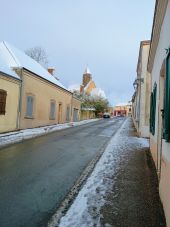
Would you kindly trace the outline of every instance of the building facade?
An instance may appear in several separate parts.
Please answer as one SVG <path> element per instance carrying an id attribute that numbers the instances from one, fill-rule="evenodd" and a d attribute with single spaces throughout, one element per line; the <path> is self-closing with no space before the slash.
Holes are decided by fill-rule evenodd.
<path id="1" fill-rule="evenodd" d="M 88 95 L 90 94 L 92 90 L 96 88 L 95 82 L 92 80 L 92 75 L 89 69 L 87 68 L 86 67 L 84 74 L 83 73 L 83 78 L 82 85 L 80 85 L 80 93 L 84 93 Z"/>
<path id="2" fill-rule="evenodd" d="M 153 158 L 157 169 L 159 180 L 159 189 L 161 200 L 163 204 L 167 225 L 170 226 L 170 29 L 169 25 L 170 17 L 170 0 L 158 0 L 156 1 L 154 18 L 152 30 L 151 45 L 149 55 L 148 66 L 148 70 L 151 75 L 151 92 L 150 96 L 151 102 L 150 127 L 150 147 Z"/>
<path id="3" fill-rule="evenodd" d="M 6 42 L 2 42 L 0 45 L 0 56 L 5 62 L 8 67 L 8 71 L 12 69 L 18 79 L 10 77 L 10 81 L 7 82 L 7 77 L 1 74 L 0 80 L 3 82 L 0 85 L 3 88 L 1 90 L 7 91 L 7 103 L 7 108 L 13 108 L 13 111 L 8 111 L 12 117 L 13 121 L 18 124 L 10 127 L 7 127 L 6 121 L 10 122 L 10 118 L 6 113 L 6 116 L 1 116 L 0 121 L 2 122 L 1 127 L 1 132 L 19 129 L 33 128 L 42 126 L 68 122 L 72 120 L 78 121 L 80 118 L 80 101 L 74 99 L 73 94 L 64 87 L 57 78 L 55 78 L 52 72 L 50 73 L 39 64 L 35 61 L 29 57 L 23 52 Z M 10 99 L 11 107 L 8 103 Z"/>
<path id="4" fill-rule="evenodd" d="M 139 54 L 137 68 L 137 77 L 133 85 L 134 85 L 135 91 L 132 100 L 132 106 L 133 110 L 132 113 L 134 124 L 136 128 L 139 135 L 140 136 L 145 137 L 149 137 L 149 125 L 150 105 L 150 98 L 148 98 L 150 93 L 150 76 L 148 72 L 147 71 L 147 65 L 149 52 L 150 46 L 150 41 L 143 41 L 140 43 L 140 47 Z"/>
<path id="5" fill-rule="evenodd" d="M 116 116 L 127 116 L 131 117 L 132 113 L 132 107 L 131 103 L 119 103 L 121 104 L 117 104 L 113 109 L 113 115 Z"/>
<path id="6" fill-rule="evenodd" d="M 20 92 L 21 82 L 20 78 L 15 72 L 8 68 L 8 67 L 5 61 L 0 57 L 0 133 L 4 132 L 13 131 L 19 129 L 19 121 L 18 114 L 19 108 Z"/>

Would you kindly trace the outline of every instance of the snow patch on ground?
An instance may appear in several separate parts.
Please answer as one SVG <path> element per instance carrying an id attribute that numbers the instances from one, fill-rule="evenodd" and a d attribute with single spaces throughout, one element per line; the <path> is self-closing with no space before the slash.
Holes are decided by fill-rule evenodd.
<path id="1" fill-rule="evenodd" d="M 78 126 L 93 122 L 98 120 L 100 119 L 88 119 L 90 120 L 85 120 L 77 122 L 71 122 L 63 124 L 59 124 L 55 125 L 47 126 L 36 128 L 22 130 L 13 132 L 0 134 L 0 148 L 4 146 L 22 141 L 28 139 L 43 135 L 52 132 L 68 128 L 75 126 Z"/>
<path id="2" fill-rule="evenodd" d="M 111 140 L 96 166 L 94 170 L 81 190 L 65 216 L 61 218 L 59 227 L 68 227 L 72 226 L 77 227 L 91 227 L 95 226 L 100 227 L 100 211 L 101 207 L 105 204 L 107 194 L 112 188 L 114 182 L 113 177 L 115 172 L 119 171 L 119 162 L 125 153 L 126 154 L 127 149 L 131 149 L 135 147 L 135 149 L 140 150 L 143 146 L 143 148 L 148 147 L 148 140 L 143 138 L 131 137 L 128 135 L 129 129 L 131 126 L 131 120 L 127 119 L 122 126 Z M 55 218 L 50 226 L 55 226 Z"/>

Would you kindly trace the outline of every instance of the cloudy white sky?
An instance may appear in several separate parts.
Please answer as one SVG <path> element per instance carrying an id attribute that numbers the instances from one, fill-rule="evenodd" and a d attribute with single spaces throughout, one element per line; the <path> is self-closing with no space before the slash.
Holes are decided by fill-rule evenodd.
<path id="1" fill-rule="evenodd" d="M 103 88 L 111 104 L 113 105 L 120 102 L 125 102 L 130 100 L 133 93 L 133 82 L 136 76 L 136 67 L 140 41 L 150 39 L 153 17 L 155 0 L 125 0 L 121 1 L 115 0 L 25 0 L 1 0 L 0 27 L 0 36 L 1 40 L 5 40 L 14 45 L 21 50 L 25 50 L 31 47 L 40 46 L 44 48 L 48 55 L 50 66 L 55 67 L 58 76 L 63 84 L 67 87 L 72 84 L 80 84 L 82 80 L 82 75 L 87 64 L 91 70 L 93 78 L 97 86 Z"/>

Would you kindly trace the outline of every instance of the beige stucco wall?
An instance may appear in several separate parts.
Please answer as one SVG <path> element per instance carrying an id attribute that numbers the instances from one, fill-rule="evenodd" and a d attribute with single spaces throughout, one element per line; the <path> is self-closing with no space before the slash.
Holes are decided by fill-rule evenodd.
<path id="1" fill-rule="evenodd" d="M 6 111 L 5 115 L 0 115 L 0 133 L 5 132 L 12 131 L 17 129 L 17 122 L 18 108 L 19 102 L 20 86 L 20 82 L 10 77 L 5 76 L 1 74 L 0 75 L 0 89 L 2 89 L 6 91 L 7 92 L 6 105 Z"/>
<path id="2" fill-rule="evenodd" d="M 160 122 L 160 118 L 158 119 L 160 109 L 159 106 L 159 98 L 162 91 L 159 90 L 160 86 L 160 72 L 162 65 L 163 61 L 166 57 L 166 53 L 165 48 L 168 48 L 170 45 L 170 29 L 169 25 L 170 17 L 170 1 L 168 1 L 168 4 L 161 30 L 161 33 L 156 51 L 156 54 L 154 60 L 153 68 L 151 73 L 152 81 L 152 89 L 155 82 L 157 83 L 157 99 L 156 112 L 155 131 L 155 135 L 151 137 L 151 144 L 155 144 L 158 143 L 159 150 L 158 151 L 158 156 L 160 156 L 161 163 L 160 184 L 160 196 L 163 203 L 164 210 L 168 227 L 170 227 L 170 143 L 168 143 L 163 140 L 162 143 L 162 147 L 161 145 L 161 141 L 160 137 L 161 133 L 161 128 L 159 122 Z M 155 149 L 152 145 L 151 150 L 151 151 L 153 155 Z"/>
<path id="3" fill-rule="evenodd" d="M 66 122 L 66 109 L 68 105 L 71 106 L 72 97 L 71 93 L 67 92 L 60 88 L 48 82 L 41 79 L 26 71 L 23 71 L 22 76 L 23 81 L 22 94 L 21 116 L 20 123 L 20 129 L 36 127 L 40 126 L 49 125 Z M 31 119 L 26 118 L 26 98 L 28 94 L 32 94 L 34 97 L 34 105 L 33 118 Z M 54 120 L 50 120 L 50 101 L 53 100 L 56 102 L 56 111 L 55 118 Z M 61 119 L 59 119 L 59 104 L 61 104 Z"/>
<path id="4" fill-rule="evenodd" d="M 83 120 L 91 119 L 95 118 L 95 114 L 94 111 L 86 110 L 82 110 L 81 113 L 80 119 Z"/>
<path id="5" fill-rule="evenodd" d="M 148 118 L 150 110 L 150 103 L 148 99 L 149 99 L 150 95 L 150 81 L 148 77 L 149 76 L 147 72 L 147 66 L 149 51 L 150 45 L 146 45 L 146 44 L 142 46 L 141 63 L 140 79 L 141 78 L 143 79 L 143 82 L 140 83 L 139 94 L 137 95 L 140 95 L 140 101 L 139 99 L 140 104 L 139 121 L 139 126 L 138 131 L 140 136 L 145 137 L 149 137 L 149 123 Z"/>

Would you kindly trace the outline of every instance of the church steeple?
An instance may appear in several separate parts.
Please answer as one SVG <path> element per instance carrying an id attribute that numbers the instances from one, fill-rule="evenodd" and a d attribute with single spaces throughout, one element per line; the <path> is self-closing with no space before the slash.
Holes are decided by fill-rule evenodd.
<path id="1" fill-rule="evenodd" d="M 84 72 L 84 74 L 91 74 L 90 70 L 89 70 L 88 66 L 87 66 Z"/>
<path id="2" fill-rule="evenodd" d="M 92 75 L 88 67 L 86 67 L 86 68 L 83 75 L 83 85 L 84 87 L 89 83 L 92 78 Z"/>

